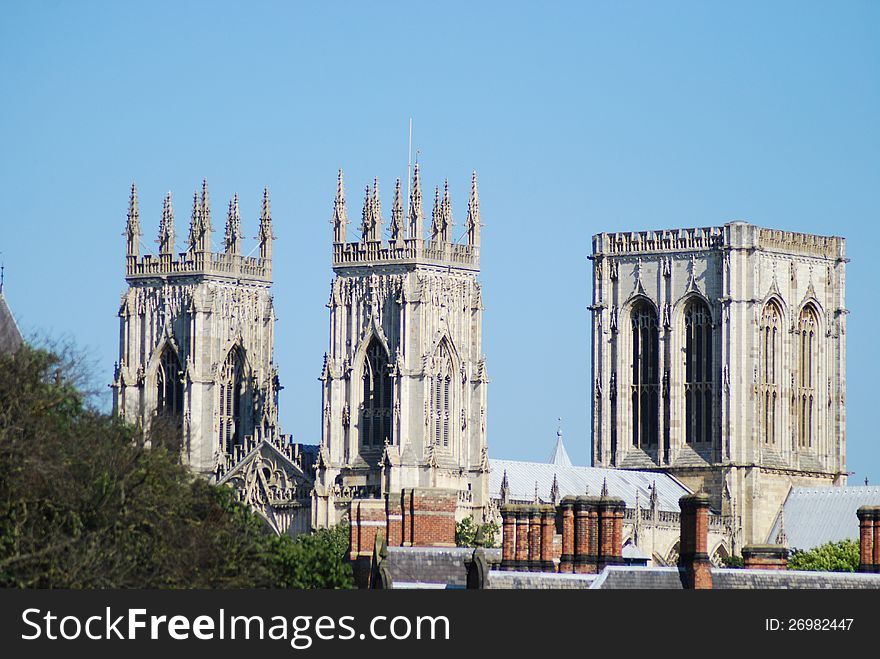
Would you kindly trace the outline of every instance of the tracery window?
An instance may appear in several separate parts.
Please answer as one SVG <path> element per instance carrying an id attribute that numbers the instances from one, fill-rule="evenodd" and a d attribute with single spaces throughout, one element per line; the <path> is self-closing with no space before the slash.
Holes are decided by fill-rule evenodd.
<path id="1" fill-rule="evenodd" d="M 634 446 L 647 446 L 656 445 L 658 441 L 659 403 L 660 384 L 659 371 L 659 327 L 657 313 L 647 301 L 640 301 L 634 307 L 631 314 L 632 344 L 632 383 L 631 388 L 632 420 L 632 442 Z"/>
<path id="2" fill-rule="evenodd" d="M 243 361 L 239 348 L 235 347 L 228 354 L 221 371 L 219 381 L 219 438 L 220 444 L 227 452 L 231 452 L 234 446 L 242 444 L 243 438 L 242 408 L 243 370 Z"/>
<path id="3" fill-rule="evenodd" d="M 711 316 L 707 305 L 701 299 L 694 299 L 687 304 L 684 315 L 685 333 L 685 438 L 687 443 L 708 442 L 712 440 L 713 402 L 713 349 Z"/>
<path id="4" fill-rule="evenodd" d="M 759 388 L 764 444 L 774 445 L 777 440 L 779 393 L 779 373 L 781 358 L 781 334 L 782 328 L 781 313 L 777 304 L 771 301 L 764 308 L 760 328 L 760 344 L 761 348 L 760 363 L 760 381 Z"/>
<path id="5" fill-rule="evenodd" d="M 183 370 L 176 353 L 171 347 L 166 346 L 161 355 L 157 372 L 157 415 L 172 418 L 182 423 L 183 405 L 183 384 L 182 380 Z"/>
<path id="6" fill-rule="evenodd" d="M 434 374 L 431 380 L 430 400 L 431 404 L 431 427 L 432 441 L 435 446 L 447 448 L 450 446 L 450 440 L 452 409 L 452 401 L 451 388 L 454 375 L 453 363 L 450 350 L 444 340 L 438 348 L 434 361 Z"/>
<path id="7" fill-rule="evenodd" d="M 363 390 L 361 444 L 366 447 L 383 446 L 386 440 L 393 444 L 392 427 L 392 380 L 389 370 L 388 356 L 382 344 L 374 337 L 368 347 L 363 368 Z"/>
<path id="8" fill-rule="evenodd" d="M 816 361 L 818 317 L 812 305 L 806 305 L 800 314 L 797 334 L 799 362 L 799 372 L 796 403 L 797 409 L 799 446 L 805 448 L 811 447 L 813 443 L 813 433 L 817 375 L 816 370 Z"/>

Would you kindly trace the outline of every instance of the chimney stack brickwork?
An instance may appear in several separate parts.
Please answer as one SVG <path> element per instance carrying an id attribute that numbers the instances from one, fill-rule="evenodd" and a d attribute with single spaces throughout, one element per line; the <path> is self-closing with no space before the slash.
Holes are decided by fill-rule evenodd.
<path id="1" fill-rule="evenodd" d="M 743 547 L 742 554 L 744 561 L 744 568 L 749 569 L 786 570 L 787 566 L 788 549 L 783 545 L 769 544 L 771 545 L 750 545 Z"/>
<path id="2" fill-rule="evenodd" d="M 859 539 L 860 551 L 860 562 L 859 571 L 873 573 L 880 572 L 880 506 L 861 506 L 857 512 L 860 529 Z"/>
<path id="3" fill-rule="evenodd" d="M 679 503 L 681 511 L 680 524 L 681 533 L 679 567 L 681 571 L 684 587 L 692 589 L 712 589 L 711 565 L 707 551 L 708 527 L 708 516 L 710 501 L 709 495 L 703 493 L 681 496 Z"/>

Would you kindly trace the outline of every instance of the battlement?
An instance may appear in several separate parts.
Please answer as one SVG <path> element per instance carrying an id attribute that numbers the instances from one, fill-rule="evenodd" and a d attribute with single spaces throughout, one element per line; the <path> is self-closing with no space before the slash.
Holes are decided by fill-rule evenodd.
<path id="1" fill-rule="evenodd" d="M 593 255 L 608 255 L 651 252 L 669 252 L 683 250 L 713 249 L 723 245 L 723 227 L 703 227 L 649 231 L 609 233 L 601 233 L 593 236 Z"/>
<path id="2" fill-rule="evenodd" d="M 175 231 L 171 192 L 165 196 L 157 241 L 159 245 L 158 255 L 148 254 L 141 256 L 141 229 L 136 185 L 132 184 L 126 226 L 126 279 L 130 281 L 138 279 L 170 276 L 209 275 L 234 279 L 247 279 L 271 283 L 271 267 L 273 234 L 268 189 L 264 189 L 259 226 L 258 240 L 259 256 L 242 256 L 242 234 L 238 194 L 229 201 L 224 240 L 225 252 L 214 252 L 212 248 L 212 235 L 211 212 L 206 179 L 202 185 L 201 195 L 195 193 L 186 251 L 175 255 Z"/>
<path id="3" fill-rule="evenodd" d="M 126 279 L 189 275 L 209 275 L 239 279 L 251 279 L 271 283 L 272 277 L 271 262 L 257 257 L 248 257 L 225 253 L 200 253 L 182 252 L 177 260 L 165 255 L 159 256 L 145 255 L 140 259 L 126 264 Z"/>
<path id="4" fill-rule="evenodd" d="M 479 249 L 470 245 L 427 241 L 416 238 L 410 238 L 397 243 L 367 242 L 333 243 L 333 268 L 349 266 L 419 263 L 442 266 L 451 265 L 466 269 L 479 270 Z"/>
<path id="5" fill-rule="evenodd" d="M 347 214 L 342 170 L 339 171 L 332 221 L 333 229 L 333 247 L 332 260 L 334 268 L 393 264 L 410 265 L 422 264 L 460 268 L 475 271 L 479 270 L 480 231 L 481 227 L 476 172 L 472 177 L 466 224 L 466 243 L 454 243 L 451 238 L 453 223 L 448 180 L 441 197 L 440 188 L 436 186 L 429 235 L 425 237 L 420 174 L 416 163 L 406 212 L 404 212 L 400 178 L 396 180 L 395 190 L 389 226 L 389 240 L 382 240 L 382 217 L 378 180 L 374 180 L 373 188 L 367 186 L 362 212 L 361 239 L 355 243 L 347 241 L 347 227 L 349 220 Z"/>
<path id="6" fill-rule="evenodd" d="M 685 228 L 634 232 L 602 233 L 593 236 L 593 256 L 599 256 L 721 249 L 752 249 L 792 253 L 829 259 L 845 259 L 845 240 L 839 237 L 808 234 L 760 227 L 741 221 L 727 223 L 722 227 Z"/>

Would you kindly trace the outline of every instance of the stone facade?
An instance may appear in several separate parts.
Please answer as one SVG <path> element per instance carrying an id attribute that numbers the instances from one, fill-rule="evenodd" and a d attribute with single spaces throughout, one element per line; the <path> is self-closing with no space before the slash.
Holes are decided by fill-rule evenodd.
<path id="1" fill-rule="evenodd" d="M 593 465 L 672 473 L 691 489 L 708 492 L 712 507 L 734 521 L 732 554 L 746 544 L 763 542 L 791 486 L 845 485 L 845 240 L 769 229 L 735 221 L 722 227 L 595 235 L 593 242 L 593 364 L 592 369 Z"/>
<path id="2" fill-rule="evenodd" d="M 341 171 L 334 205 L 332 258 L 335 276 L 330 290 L 330 342 L 322 373 L 322 436 L 318 453 L 312 524 L 317 527 L 333 525 L 346 513 L 352 498 L 396 498 L 404 488 L 447 488 L 458 492 L 458 518 L 472 514 L 480 520 L 488 500 L 486 425 L 486 365 L 482 350 L 482 299 L 479 281 L 480 217 L 475 175 L 472 184 L 464 245 L 452 241 L 452 214 L 448 186 L 435 192 L 430 239 L 424 239 L 421 184 L 416 164 L 407 211 L 404 207 L 399 179 L 396 186 L 387 241 L 382 238 L 382 214 L 377 183 L 366 191 L 359 242 L 346 241 L 348 219 Z"/>
<path id="3" fill-rule="evenodd" d="M 187 251 L 175 255 L 175 231 L 171 194 L 166 195 L 160 227 L 158 255 L 140 255 L 141 229 L 136 189 L 132 185 L 126 229 L 126 290 L 120 304 L 120 353 L 113 380 L 114 413 L 147 430 L 160 422 L 170 423 L 182 436 L 182 459 L 194 472 L 235 486 L 242 499 L 256 509 L 277 532 L 296 532 L 308 529 L 311 480 L 307 475 L 308 455 L 279 432 L 277 410 L 278 375 L 273 359 L 275 317 L 271 293 L 272 227 L 268 191 L 264 192 L 260 220 L 258 257 L 241 256 L 241 221 L 237 194 L 229 204 L 223 252 L 213 253 L 211 212 L 206 182 L 194 197 Z"/>

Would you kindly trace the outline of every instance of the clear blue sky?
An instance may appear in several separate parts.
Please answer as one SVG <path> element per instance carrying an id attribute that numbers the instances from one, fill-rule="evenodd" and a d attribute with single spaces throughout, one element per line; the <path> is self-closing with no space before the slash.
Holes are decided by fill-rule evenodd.
<path id="1" fill-rule="evenodd" d="M 874 374 L 880 365 L 876 287 L 880 270 L 877 246 L 880 179 L 880 4 L 876 2 L 677 2 L 476 3 L 377 3 L 6 2 L 0 29 L 0 257 L 6 264 L 6 296 L 26 332 L 67 333 L 91 347 L 108 383 L 117 353 L 119 295 L 124 291 L 122 234 L 130 181 L 138 182 L 146 243 L 155 239 L 164 192 L 174 191 L 179 240 L 185 237 L 192 192 L 207 176 L 218 230 L 227 200 L 238 191 L 247 235 L 256 235 L 261 187 L 269 185 L 278 239 L 275 244 L 276 357 L 283 380 L 282 423 L 300 442 L 317 443 L 320 426 L 319 372 L 327 342 L 331 210 L 337 167 L 345 168 L 352 213 L 358 215 L 363 186 L 378 175 L 388 211 L 394 177 L 406 175 L 408 117 L 412 117 L 426 186 L 449 178 L 458 233 L 463 229 L 470 171 L 479 171 L 483 219 L 484 345 L 490 373 L 489 442 L 494 457 L 545 460 L 552 449 L 557 417 L 562 417 L 568 450 L 577 464 L 589 461 L 589 358 L 590 236 L 598 231 L 715 225 L 739 218 L 764 226 L 848 237 L 848 462 L 855 479 L 880 482 Z"/>

